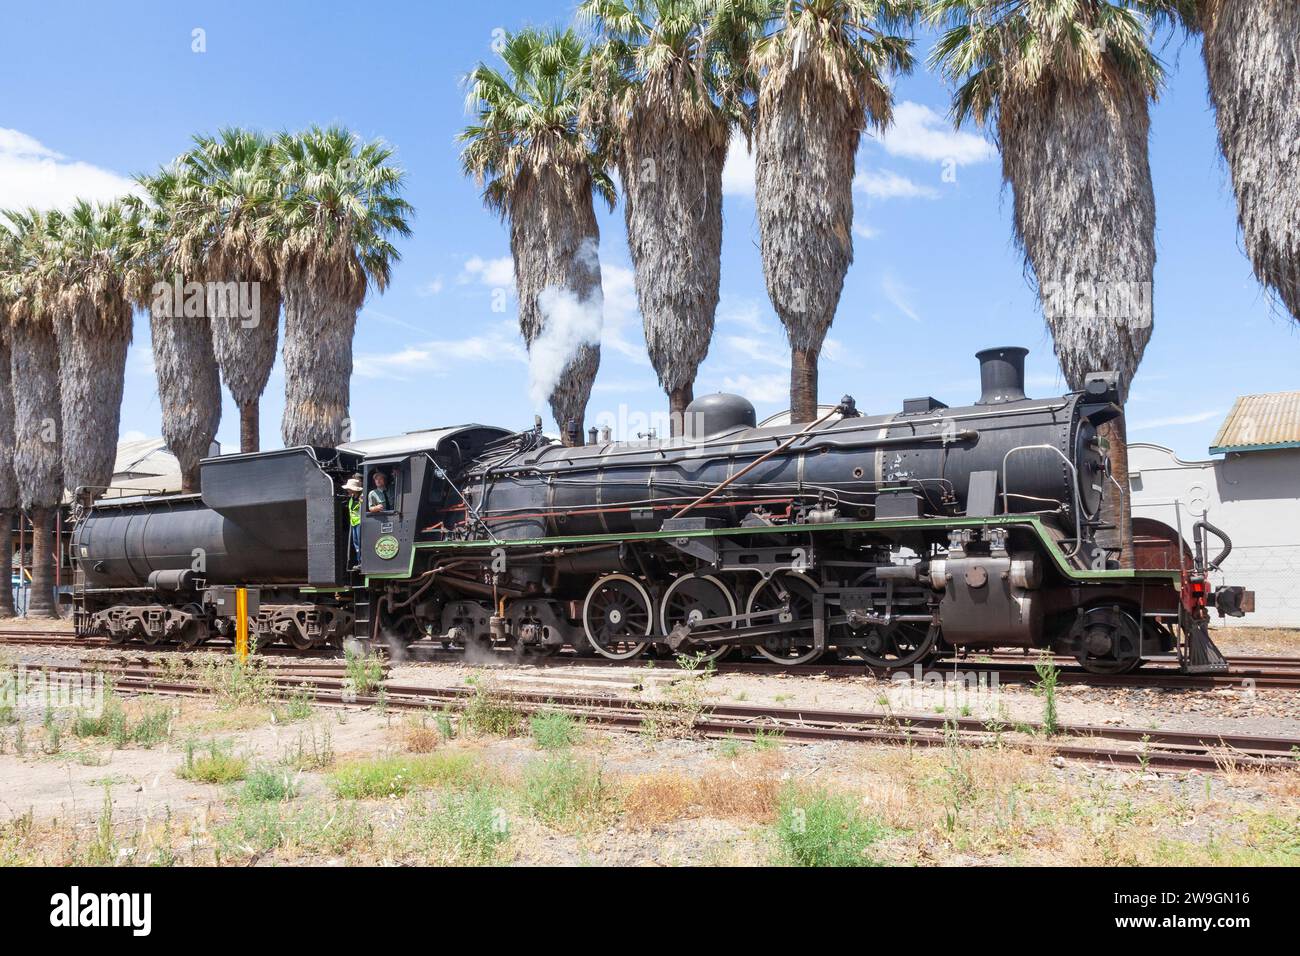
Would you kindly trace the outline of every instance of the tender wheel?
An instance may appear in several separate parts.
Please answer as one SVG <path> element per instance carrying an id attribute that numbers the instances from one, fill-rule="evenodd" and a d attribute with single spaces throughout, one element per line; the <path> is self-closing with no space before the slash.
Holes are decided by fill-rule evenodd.
<path id="1" fill-rule="evenodd" d="M 283 640 L 296 650 L 303 651 L 309 650 L 317 645 L 317 639 L 307 634 L 306 627 L 306 622 L 301 615 L 296 615 L 290 619 L 286 619 L 287 626 L 283 632 Z"/>
<path id="2" fill-rule="evenodd" d="M 209 628 L 207 620 L 201 615 L 205 614 L 200 606 L 187 606 L 185 610 L 195 615 L 195 619 L 186 625 L 179 633 L 178 640 L 181 645 L 186 648 L 195 648 L 206 642 L 209 636 Z"/>
<path id="3" fill-rule="evenodd" d="M 676 625 L 708 618 L 735 617 L 737 613 L 735 602 L 728 588 L 712 575 L 691 574 L 677 577 L 665 593 L 660 606 L 660 623 L 663 633 L 667 636 Z M 719 644 L 715 645 L 699 645 L 705 652 L 702 659 L 706 661 L 718 660 L 732 649 L 731 645 Z M 688 644 L 685 649 L 689 654 L 692 650 Z M 728 629 L 734 629 L 737 625 L 733 622 Z"/>
<path id="4" fill-rule="evenodd" d="M 643 586 L 632 577 L 622 574 L 610 574 L 597 581 L 589 591 L 583 606 L 583 626 L 588 642 L 601 655 L 612 660 L 628 660 L 640 655 L 647 645 L 653 625 L 652 601 Z"/>
<path id="5" fill-rule="evenodd" d="M 774 622 L 785 623 L 808 621 L 810 625 L 813 617 L 813 599 L 818 590 L 817 585 L 804 574 L 790 571 L 781 571 L 758 583 L 750 592 L 745 610 L 751 626 Z M 812 627 L 809 627 L 788 634 L 769 637 L 756 648 L 759 654 L 772 662 L 792 666 L 809 663 L 819 658 L 825 648 L 815 647 Z M 753 617 L 759 612 L 776 610 L 788 605 L 788 615 Z"/>

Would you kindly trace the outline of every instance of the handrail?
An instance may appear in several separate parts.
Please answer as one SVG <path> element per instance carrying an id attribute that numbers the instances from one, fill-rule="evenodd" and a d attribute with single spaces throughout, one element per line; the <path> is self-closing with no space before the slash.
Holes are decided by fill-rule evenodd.
<path id="1" fill-rule="evenodd" d="M 1113 483 L 1119 492 L 1119 497 L 1120 507 L 1124 509 L 1126 495 L 1125 490 L 1114 476 L 1109 469 L 1109 461 L 1107 458 L 1106 469 L 1106 474 L 1111 483 Z M 1118 522 L 1119 526 L 1119 540 L 1121 555 L 1124 551 L 1126 545 L 1124 531 L 1125 524 L 1122 520 Z M 1131 521 L 1132 509 L 1130 500 L 1128 507 L 1128 511 L 1130 519 L 1129 528 L 1131 537 Z"/>
<path id="2" fill-rule="evenodd" d="M 1070 469 L 1072 477 L 1072 505 L 1076 520 L 1075 548 L 1065 556 L 1071 559 L 1077 557 L 1082 545 L 1081 509 L 1079 505 L 1078 473 L 1076 465 L 1056 446 L 1048 444 L 1016 446 L 1008 450 L 1004 456 L 1002 464 L 1003 502 L 1004 513 L 1009 514 L 1009 494 L 1007 476 L 1007 463 L 1013 453 L 1032 450 L 1046 450 L 1051 451 L 1061 458 Z"/>

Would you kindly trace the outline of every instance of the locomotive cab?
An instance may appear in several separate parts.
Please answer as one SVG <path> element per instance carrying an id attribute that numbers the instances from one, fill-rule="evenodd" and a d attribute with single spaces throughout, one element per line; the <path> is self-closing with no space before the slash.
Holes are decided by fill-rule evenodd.
<path id="1" fill-rule="evenodd" d="M 367 576 L 393 577 L 410 573 L 415 548 L 420 541 L 441 540 L 449 528 L 463 520 L 464 505 L 455 489 L 455 477 L 464 465 L 480 453 L 485 445 L 511 434 L 503 429 L 477 425 L 468 425 L 359 441 L 343 446 L 345 450 L 363 455 L 362 471 L 363 491 L 360 542 L 360 571 Z M 387 500 L 381 511 L 370 511 L 371 492 L 377 487 L 376 476 L 383 474 Z"/>

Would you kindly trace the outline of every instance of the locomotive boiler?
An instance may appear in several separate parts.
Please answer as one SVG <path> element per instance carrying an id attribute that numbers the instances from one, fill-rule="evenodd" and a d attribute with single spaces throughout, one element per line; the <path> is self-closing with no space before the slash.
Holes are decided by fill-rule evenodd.
<path id="1" fill-rule="evenodd" d="M 827 419 L 812 426 L 755 427 L 755 408 L 740 396 L 720 394 L 699 398 L 686 410 L 680 439 L 646 444 L 604 443 L 575 448 L 554 445 L 487 458 L 467 473 L 472 505 L 499 539 L 509 540 L 561 535 L 657 531 L 664 520 L 689 507 L 691 514 L 733 525 L 774 515 L 782 519 L 859 520 L 1039 513 L 1081 542 L 1098 528 L 1107 465 L 1096 427 L 1120 415 L 1114 375 L 1091 376 L 1084 391 L 1046 400 L 1029 400 L 1023 391 L 1025 348 L 997 348 L 978 353 L 983 391 L 974 405 L 952 408 L 931 397 L 911 399 L 897 413 L 863 417 L 847 396 Z"/>
<path id="2" fill-rule="evenodd" d="M 198 640 L 230 630 L 220 589 L 241 584 L 259 589 L 258 639 L 304 646 L 341 640 L 415 642 L 429 637 L 450 648 L 510 648 L 520 654 L 551 654 L 564 648 L 623 660 L 649 653 L 690 653 L 709 658 L 754 654 L 782 664 L 806 664 L 827 653 L 873 666 L 903 667 L 939 654 L 1000 647 L 1044 648 L 1075 655 L 1090 670 L 1127 671 L 1152 655 L 1175 654 L 1189 667 L 1222 666 L 1204 625 L 1210 610 L 1239 615 L 1250 607 L 1241 589 L 1208 587 L 1207 524 L 1195 528 L 1196 555 L 1182 566 L 1120 570 L 1106 506 L 1121 491 L 1109 475 L 1100 426 L 1122 414 L 1114 374 L 1097 372 L 1078 391 L 1041 400 L 1024 395 L 1024 349 L 1007 347 L 979 352 L 981 392 L 975 403 L 951 407 L 931 397 L 908 400 L 896 413 L 863 416 L 850 396 L 811 424 L 758 426 L 752 404 L 735 395 L 707 395 L 690 404 L 675 436 L 660 440 L 559 445 L 540 434 L 472 424 L 316 449 L 221 457 L 203 463 L 203 494 L 100 503 L 79 517 L 75 547 L 79 565 L 78 628 L 122 638 Z M 383 503 L 362 513 L 359 554 L 349 554 L 342 484 L 355 468 Z"/>

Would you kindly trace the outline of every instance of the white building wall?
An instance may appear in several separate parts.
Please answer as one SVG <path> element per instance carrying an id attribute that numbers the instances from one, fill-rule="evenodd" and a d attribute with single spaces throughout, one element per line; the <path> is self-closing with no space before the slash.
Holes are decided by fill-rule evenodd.
<path id="1" fill-rule="evenodd" d="M 1155 444 L 1135 443 L 1128 446 L 1134 516 L 1154 518 L 1177 528 L 1177 515 L 1181 514 L 1183 534 L 1190 541 L 1192 524 L 1201 516 L 1225 531 L 1233 541 L 1233 549 L 1217 582 L 1244 586 L 1256 592 L 1256 612 L 1241 619 L 1224 619 L 1224 625 L 1300 628 L 1300 449 L 1227 454 L 1223 459 L 1189 462 L 1178 459 L 1170 449 Z"/>

